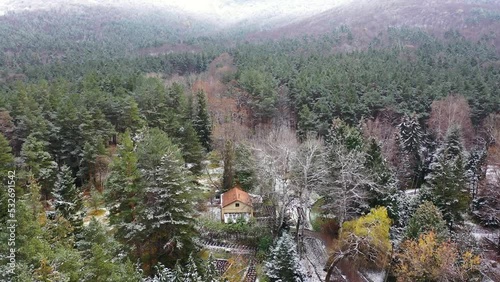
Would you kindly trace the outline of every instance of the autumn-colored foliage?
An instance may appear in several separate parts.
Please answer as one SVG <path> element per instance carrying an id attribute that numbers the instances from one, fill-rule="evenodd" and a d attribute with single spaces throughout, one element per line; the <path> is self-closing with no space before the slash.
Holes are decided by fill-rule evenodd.
<path id="1" fill-rule="evenodd" d="M 398 264 L 395 271 L 397 275 L 398 282 L 439 281 L 470 281 L 477 274 L 481 259 L 470 251 L 460 254 L 455 244 L 451 242 L 440 242 L 433 231 L 421 235 L 418 240 L 408 240 L 404 242 L 400 248 L 401 252 L 397 254 Z"/>

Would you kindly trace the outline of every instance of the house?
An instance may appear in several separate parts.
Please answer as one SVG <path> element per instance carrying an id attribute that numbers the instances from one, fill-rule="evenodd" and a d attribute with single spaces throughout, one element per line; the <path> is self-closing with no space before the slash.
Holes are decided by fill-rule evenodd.
<path id="1" fill-rule="evenodd" d="M 233 223 L 237 221 L 240 217 L 248 221 L 253 215 L 253 209 L 252 200 L 249 194 L 237 186 L 236 186 L 221 195 L 221 220 L 226 223 Z"/>

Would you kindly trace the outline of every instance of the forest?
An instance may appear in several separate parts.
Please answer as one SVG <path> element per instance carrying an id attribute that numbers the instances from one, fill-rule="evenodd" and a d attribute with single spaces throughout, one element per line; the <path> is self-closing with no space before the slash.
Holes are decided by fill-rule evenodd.
<path id="1" fill-rule="evenodd" d="M 473 37 L 465 30 L 449 28 L 438 32 L 416 26 L 387 25 L 368 39 L 358 26 L 330 25 L 323 33 L 273 38 L 256 36 L 262 27 L 226 28 L 192 17 L 161 10 L 132 10 L 81 6 L 70 8 L 9 12 L 0 16 L 0 149 L 0 281 L 212 282 L 373 281 L 500 281 L 500 56 L 494 31 Z M 252 215 L 249 220 L 221 221 L 222 197 L 235 186 L 251 197 Z M 475 26 L 497 22 L 500 8 L 489 10 L 478 5 L 463 21 Z M 498 5 L 493 0 L 483 5 Z"/>

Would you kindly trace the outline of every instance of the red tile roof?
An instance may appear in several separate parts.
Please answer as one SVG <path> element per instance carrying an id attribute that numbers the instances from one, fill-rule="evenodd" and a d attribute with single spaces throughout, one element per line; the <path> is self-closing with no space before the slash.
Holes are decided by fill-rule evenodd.
<path id="1" fill-rule="evenodd" d="M 225 207 L 231 204 L 236 201 L 239 201 L 246 204 L 252 207 L 252 203 L 251 198 L 248 193 L 244 191 L 240 188 L 237 186 L 222 194 L 222 207 Z"/>

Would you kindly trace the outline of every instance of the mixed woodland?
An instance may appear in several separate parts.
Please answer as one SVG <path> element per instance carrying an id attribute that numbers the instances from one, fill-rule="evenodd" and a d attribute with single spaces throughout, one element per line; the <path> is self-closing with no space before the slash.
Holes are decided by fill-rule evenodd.
<path id="1" fill-rule="evenodd" d="M 438 34 L 410 26 L 389 26 L 368 41 L 359 39 L 355 28 L 347 25 L 331 26 L 325 33 L 274 39 L 247 38 L 248 31 L 233 29 L 222 32 L 200 21 L 157 11 L 131 13 L 82 7 L 76 10 L 32 11 L 8 13 L 0 17 L 0 174 L 5 187 L 9 171 L 15 171 L 16 264 L 14 277 L 8 275 L 8 237 L 7 189 L 0 189 L 0 278 L 6 281 L 242 281 L 245 265 L 252 264 L 260 281 L 364 281 L 358 276 L 368 272 L 382 273 L 385 281 L 482 281 L 499 279 L 500 225 L 500 56 L 493 43 L 494 33 L 472 40 L 457 29 L 444 30 Z M 265 217 L 225 225 L 209 214 L 216 206 L 214 199 L 236 185 L 261 199 L 259 212 Z M 327 260 L 314 271 L 307 269 L 307 235 L 322 239 Z M 250 258 L 209 251 L 204 245 L 205 240 L 236 243 L 253 250 Z M 498 15 L 482 11 L 474 23 L 498 22 Z M 222 274 L 215 261 L 224 257 L 233 265 Z"/>

